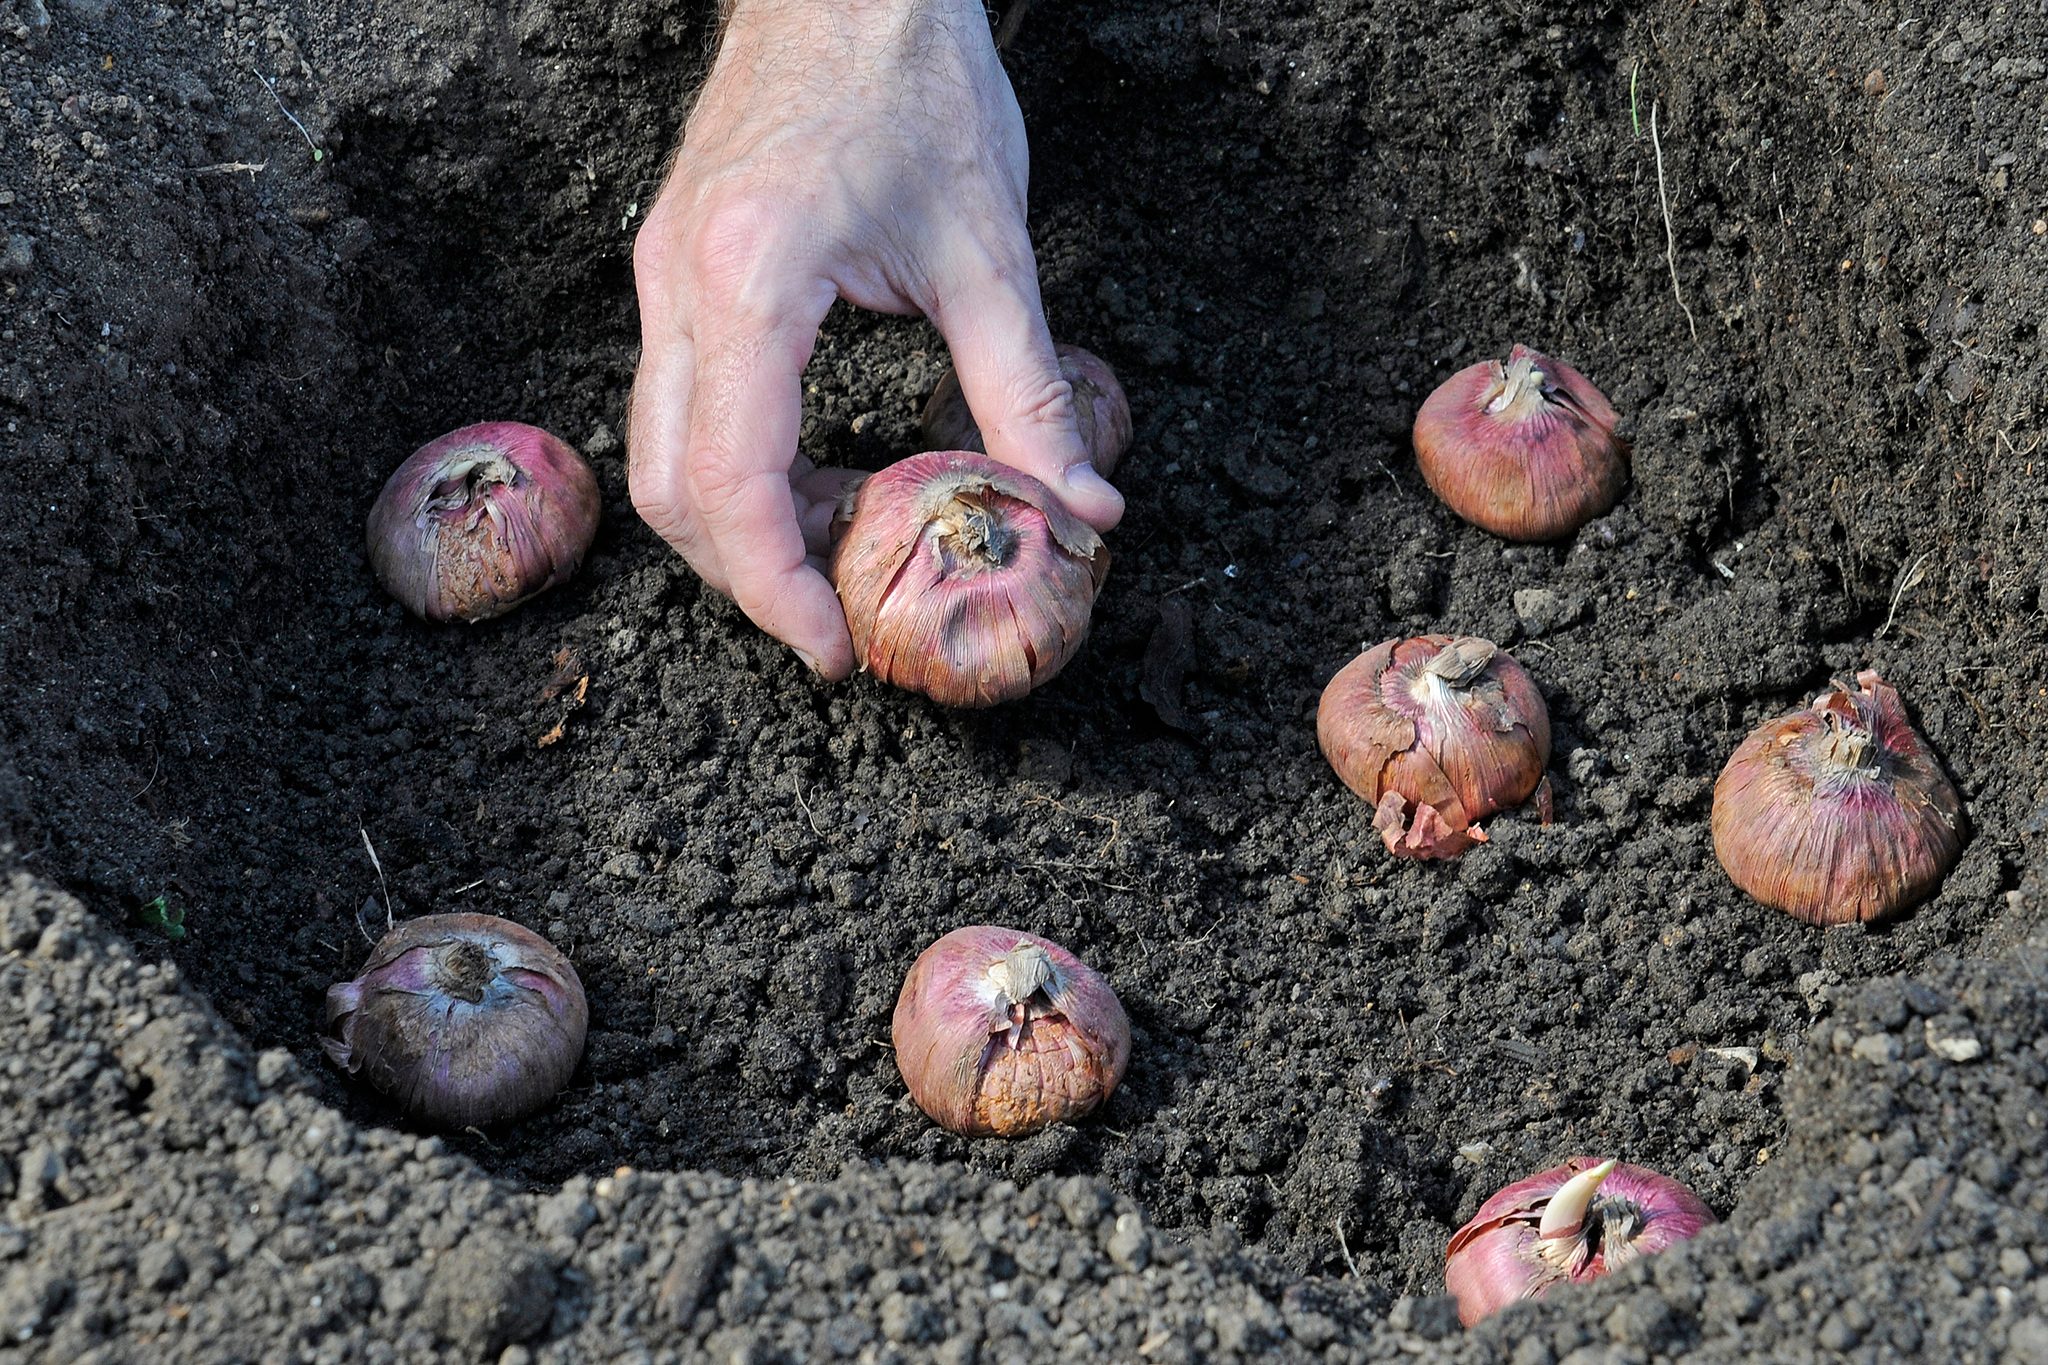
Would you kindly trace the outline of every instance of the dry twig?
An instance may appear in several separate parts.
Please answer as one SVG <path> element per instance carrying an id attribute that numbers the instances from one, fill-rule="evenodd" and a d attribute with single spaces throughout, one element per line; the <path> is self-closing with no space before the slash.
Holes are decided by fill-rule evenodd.
<path id="1" fill-rule="evenodd" d="M 1667 238 L 1667 260 L 1674 296 L 1686 317 L 1692 338 L 1697 342 L 1698 336 L 1696 321 L 1681 292 L 1676 263 L 1676 243 L 1667 189 L 1659 128 L 1659 102 L 1653 100 L 1650 124 L 1661 209 Z"/>

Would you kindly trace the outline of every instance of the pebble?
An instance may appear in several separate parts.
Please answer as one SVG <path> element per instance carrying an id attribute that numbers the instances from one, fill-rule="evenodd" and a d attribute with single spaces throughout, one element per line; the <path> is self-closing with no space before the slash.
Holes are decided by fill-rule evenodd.
<path id="1" fill-rule="evenodd" d="M 35 951 L 37 956 L 54 961 L 61 961 L 70 959 L 76 947 L 77 937 L 75 932 L 68 924 L 56 923 L 46 928 L 38 939 Z"/>
<path id="2" fill-rule="evenodd" d="M 72 1193 L 66 1159 L 56 1148 L 46 1144 L 36 1144 L 23 1151 L 17 1176 L 15 1204 L 22 1212 L 35 1213 L 69 1202 Z"/>
<path id="3" fill-rule="evenodd" d="M 35 243 L 33 238 L 20 234 L 10 234 L 0 248 L 0 277 L 11 278 L 25 277 L 33 269 L 35 258 Z"/>
<path id="4" fill-rule="evenodd" d="M 475 1232 L 433 1264 L 422 1301 L 423 1312 L 442 1337 L 476 1356 L 496 1354 L 509 1345 L 531 1339 L 545 1327 L 552 1316 L 559 1285 L 554 1263 L 539 1251 L 497 1232 Z"/>
<path id="5" fill-rule="evenodd" d="M 1077 1229 L 1091 1228 L 1107 1214 L 1111 1201 L 1108 1192 L 1094 1182 L 1084 1177 L 1074 1176 L 1061 1183 L 1056 1197 L 1058 1204 L 1070 1224 Z"/>
<path id="6" fill-rule="evenodd" d="M 280 1152 L 272 1156 L 265 1169 L 264 1178 L 266 1184 L 279 1193 L 287 1206 L 311 1203 L 319 1198 L 323 1188 L 323 1183 L 317 1171 L 306 1163 L 288 1153 Z"/>
<path id="7" fill-rule="evenodd" d="M 142 1249 L 137 1258 L 135 1275 L 143 1287 L 156 1292 L 164 1292 L 178 1288 L 186 1282 L 189 1269 L 183 1257 L 174 1246 L 164 1242 L 151 1242 Z"/>
<path id="8" fill-rule="evenodd" d="M 1795 987 L 1801 997 L 1806 1004 L 1810 1014 L 1817 1017 L 1827 1012 L 1843 983 L 1843 979 L 1838 972 L 1831 968 L 1822 968 L 1803 973 L 1796 978 Z"/>
<path id="9" fill-rule="evenodd" d="M 1632 1294 L 1606 1317 L 1605 1326 L 1610 1337 L 1615 1341 L 1636 1346 L 1653 1347 L 1663 1344 L 1672 1331 L 1674 1313 L 1671 1306 L 1657 1291 L 1645 1289 Z"/>
<path id="10" fill-rule="evenodd" d="M 0 951 L 25 952 L 37 943 L 43 931 L 44 925 L 31 904 L 19 901 L 12 901 L 0 908 Z"/>
<path id="11" fill-rule="evenodd" d="M 1112 1261 L 1125 1270 L 1133 1272 L 1143 1270 L 1149 1261 L 1151 1252 L 1151 1237 L 1142 1219 L 1132 1212 L 1119 1215 L 1106 1249 Z"/>
<path id="12" fill-rule="evenodd" d="M 1583 603 L 1575 599 L 1566 599 L 1548 588 L 1523 588 L 1515 591 L 1512 597 L 1513 607 L 1523 631 L 1533 639 L 1573 623 L 1583 608 Z"/>
<path id="13" fill-rule="evenodd" d="M 10 1345 L 33 1338 L 60 1312 L 73 1295 L 72 1281 L 59 1272 L 43 1266 L 27 1266 L 10 1275 L 0 1287 L 0 1327 Z"/>
<path id="14" fill-rule="evenodd" d="M 1397 1301 L 1388 1312 L 1388 1325 L 1396 1331 L 1409 1333 L 1427 1340 L 1442 1340 L 1453 1336 L 1460 1330 L 1456 1300 L 1448 1295 L 1437 1296 L 1405 1297 Z"/>
<path id="15" fill-rule="evenodd" d="M 258 1084 L 266 1089 L 275 1087 L 289 1074 L 294 1062 L 292 1055 L 284 1049 L 268 1049 L 258 1056 L 255 1069 Z"/>
<path id="16" fill-rule="evenodd" d="M 589 1200 L 573 1190 L 564 1189 L 544 1200 L 535 1212 L 535 1227 L 545 1237 L 578 1240 L 598 1218 L 597 1209 Z"/>
<path id="17" fill-rule="evenodd" d="M 687 1326 L 709 1294 L 730 1253 L 730 1237 L 715 1225 L 704 1224 L 691 1229 L 677 1248 L 669 1270 L 664 1276 L 657 1294 L 657 1306 L 663 1317 L 680 1327 Z"/>
<path id="18" fill-rule="evenodd" d="M 939 1326 L 938 1316 L 926 1301 L 898 1291 L 890 1293 L 882 1302 L 879 1313 L 879 1324 L 883 1337 L 894 1344 L 912 1344 L 925 1341 L 935 1334 Z"/>
<path id="19" fill-rule="evenodd" d="M 648 874 L 648 864 L 640 854 L 629 852 L 621 852 L 607 860 L 602 870 L 605 875 L 626 880 L 638 880 Z"/>
<path id="20" fill-rule="evenodd" d="M 2007 1359 L 2014 1365 L 2048 1365 L 2048 1320 L 2031 1314 L 2013 1323 L 2007 1335 Z"/>
<path id="21" fill-rule="evenodd" d="M 1832 1352 L 1846 1352 L 1860 1343 L 1861 1333 L 1851 1326 L 1841 1314 L 1837 1313 L 1828 1316 L 1822 1323 L 1816 1337 L 1818 1344 L 1825 1350 Z"/>
<path id="22" fill-rule="evenodd" d="M 1985 1053 L 1981 1040 L 1969 1032 L 1967 1021 L 1957 1016 L 1939 1016 L 1927 1020 L 1925 1025 L 1926 1043 L 1932 1053 L 1954 1063 L 1968 1063 L 1979 1059 Z"/>

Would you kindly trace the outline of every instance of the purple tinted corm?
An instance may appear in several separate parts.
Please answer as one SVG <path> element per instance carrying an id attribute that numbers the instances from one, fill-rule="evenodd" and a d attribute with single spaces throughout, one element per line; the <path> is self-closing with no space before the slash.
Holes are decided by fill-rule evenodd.
<path id="1" fill-rule="evenodd" d="M 371 510 L 367 531 L 368 555 L 379 582 L 402 605 L 425 620 L 477 622 L 496 616 L 572 576 L 592 542 L 601 507 L 595 476 L 577 452 L 543 429 L 515 422 L 487 422 L 453 431 L 416 451 L 390 477 Z"/>
<path id="2" fill-rule="evenodd" d="M 323 1047 L 338 1067 L 363 1077 L 412 1116 L 444 1128 L 482 1126 L 522 1116 L 544 1106 L 566 1085 L 582 1054 L 589 1020 L 585 992 L 572 964 L 546 940 L 510 921 L 484 914 L 441 914 L 400 923 L 379 942 L 359 977 L 328 989 Z"/>
<path id="3" fill-rule="evenodd" d="M 1560 1284 L 1593 1281 L 1642 1256 L 1654 1254 L 1690 1238 L 1717 1220 L 1707 1206 L 1685 1186 L 1649 1168 L 1583 1156 L 1510 1185 L 1489 1198 L 1449 1243 L 1445 1276 L 1447 1289 L 1458 1301 L 1461 1320 L 1469 1327 L 1510 1304 L 1542 1296 Z"/>

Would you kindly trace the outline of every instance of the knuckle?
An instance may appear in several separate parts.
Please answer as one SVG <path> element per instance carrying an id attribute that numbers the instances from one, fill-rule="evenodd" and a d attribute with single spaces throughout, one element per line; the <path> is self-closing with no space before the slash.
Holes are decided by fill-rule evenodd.
<path id="1" fill-rule="evenodd" d="M 686 462 L 684 481 L 688 499 L 702 517 L 713 526 L 721 527 L 730 523 L 742 507 L 743 493 L 754 474 L 729 453 L 716 447 L 705 447 L 692 452 Z"/>
<path id="2" fill-rule="evenodd" d="M 632 254 L 636 281 L 644 296 L 688 298 L 704 306 L 728 311 L 744 301 L 767 267 L 774 262 L 789 206 L 753 190 L 716 190 L 702 193 L 686 204 L 658 203 L 636 235 Z"/>
<path id="3" fill-rule="evenodd" d="M 1058 375 L 1047 378 L 1030 378 L 1005 393 L 1006 401 L 999 416 L 984 422 L 983 429 L 991 454 L 1029 469 L 1040 477 L 1048 477 L 1058 469 L 1087 458 L 1079 437 L 1072 384 Z"/>
<path id="4" fill-rule="evenodd" d="M 665 200 L 656 204 L 635 235 L 632 253 L 632 263 L 636 285 L 644 292 L 663 293 L 675 289 L 680 282 L 684 263 L 681 241 L 683 226 Z"/>
<path id="5" fill-rule="evenodd" d="M 636 234 L 632 254 L 632 262 L 636 280 L 643 286 L 665 282 L 673 273 L 674 245 L 669 224 L 661 218 L 651 214 Z"/>
<path id="6" fill-rule="evenodd" d="M 687 511 L 677 500 L 666 480 L 655 473 L 635 471 L 629 475 L 629 492 L 635 512 L 658 536 L 688 556 L 695 541 Z"/>
<path id="7" fill-rule="evenodd" d="M 752 194 L 726 195 L 707 203 L 693 221 L 683 243 L 680 264 L 696 291 L 708 300 L 727 305 L 740 300 L 767 259 L 780 226 L 778 207 Z"/>
<path id="8" fill-rule="evenodd" d="M 646 409 L 651 401 L 644 387 L 637 383 L 629 395 L 626 443 L 628 491 L 636 510 L 652 522 L 653 514 L 673 505 L 670 460 L 666 458 L 653 432 L 653 420 Z"/>
<path id="9" fill-rule="evenodd" d="M 664 469 L 659 468 L 658 460 L 629 458 L 628 483 L 629 495 L 636 513 L 658 530 L 676 515 L 676 502 Z"/>
<path id="10" fill-rule="evenodd" d="M 686 507 L 676 499 L 666 479 L 655 473 L 635 473 L 629 475 L 629 488 L 633 507 L 646 525 L 675 550 L 715 587 L 719 586 L 710 559 L 704 552 L 701 533 Z"/>
<path id="11" fill-rule="evenodd" d="M 1018 419 L 1027 424 L 1047 428 L 1071 430 L 1075 424 L 1076 412 L 1073 384 L 1056 370 L 1052 376 L 1040 378 L 1026 383 L 1013 409 Z"/>

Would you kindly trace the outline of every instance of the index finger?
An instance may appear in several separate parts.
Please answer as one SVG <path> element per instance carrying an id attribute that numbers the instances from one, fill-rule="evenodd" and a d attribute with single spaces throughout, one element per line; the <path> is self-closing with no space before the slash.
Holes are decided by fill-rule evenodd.
<path id="1" fill-rule="evenodd" d="M 1054 491 L 1073 513 L 1100 531 L 1114 527 L 1124 512 L 1123 496 L 1095 470 L 1076 423 L 1073 386 L 1062 370 L 1044 318 L 1030 246 L 1020 235 L 1005 247 L 972 240 L 949 253 L 948 292 L 933 320 L 948 343 L 970 412 L 978 419 L 988 455 L 1031 475 Z"/>
<path id="2" fill-rule="evenodd" d="M 823 575 L 807 559 L 790 472 L 795 459 L 801 412 L 801 375 L 833 294 L 825 284 L 775 319 L 754 327 L 732 317 L 720 318 L 698 337 L 685 481 L 698 525 L 711 544 L 736 604 L 761 628 L 794 648 L 817 673 L 835 681 L 853 671 L 852 646 L 838 597 Z"/>
<path id="3" fill-rule="evenodd" d="M 636 510 L 655 532 L 682 556 L 703 579 L 719 592 L 728 592 L 728 584 L 715 553 L 694 518 L 684 478 L 695 351 L 686 333 L 654 337 L 651 327 L 628 399 L 627 445 L 629 490 Z"/>

